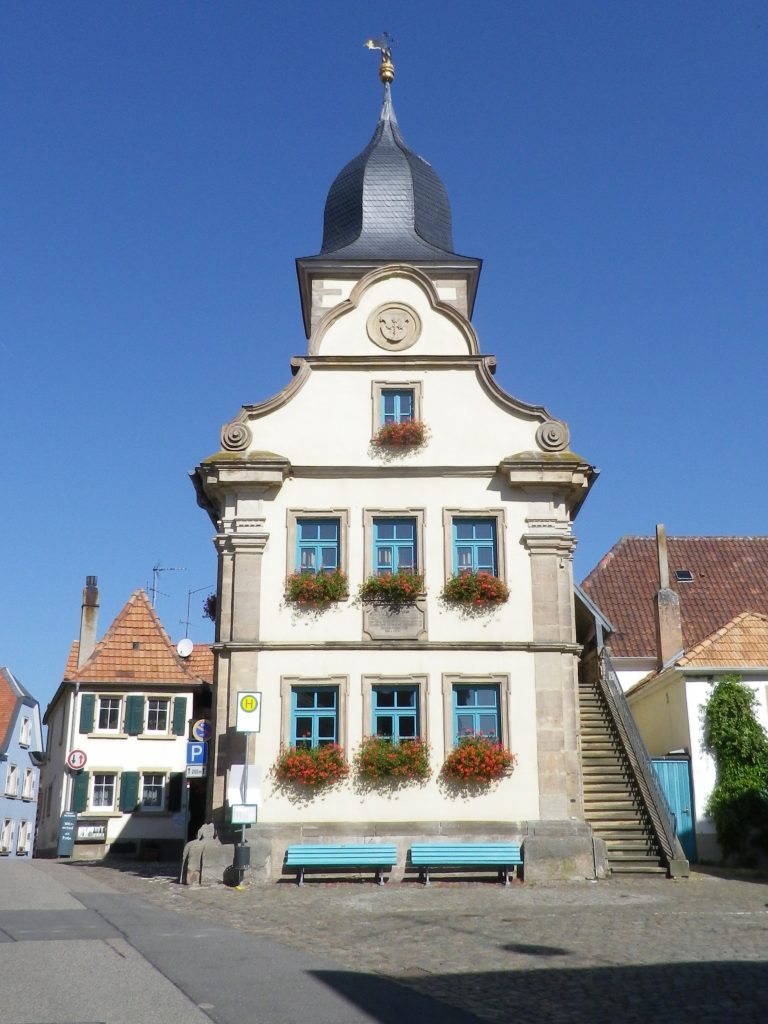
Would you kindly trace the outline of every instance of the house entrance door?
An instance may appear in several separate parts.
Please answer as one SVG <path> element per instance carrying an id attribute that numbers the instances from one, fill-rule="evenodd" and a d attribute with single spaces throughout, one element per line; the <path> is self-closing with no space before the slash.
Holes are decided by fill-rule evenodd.
<path id="1" fill-rule="evenodd" d="M 696 844 L 693 813 L 693 805 L 690 770 L 690 763 L 687 759 L 655 758 L 652 762 L 670 810 L 675 820 L 677 834 L 686 857 L 692 863 L 696 861 Z"/>

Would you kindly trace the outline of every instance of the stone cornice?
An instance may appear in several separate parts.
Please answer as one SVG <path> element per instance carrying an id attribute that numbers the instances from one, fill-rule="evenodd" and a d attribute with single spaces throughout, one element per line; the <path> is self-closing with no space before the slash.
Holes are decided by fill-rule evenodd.
<path id="1" fill-rule="evenodd" d="M 511 486 L 533 492 L 541 491 L 563 495 L 574 519 L 599 472 L 579 456 L 570 452 L 522 452 L 502 460 L 498 467 Z"/>
<path id="2" fill-rule="evenodd" d="M 249 454 L 222 451 L 205 460 L 190 475 L 197 494 L 198 504 L 206 510 L 215 527 L 222 513 L 222 501 L 224 493 L 230 490 L 245 491 L 272 497 L 280 488 L 291 471 L 290 461 L 284 457 L 267 453 Z"/>
<path id="3" fill-rule="evenodd" d="M 532 532 L 524 534 L 521 538 L 522 545 L 530 552 L 534 554 L 551 554 L 570 557 L 577 546 L 577 540 L 573 536 L 557 533 L 545 533 Z"/>
<path id="4" fill-rule="evenodd" d="M 481 641 L 420 641 L 410 640 L 319 641 L 315 643 L 270 641 L 238 642 L 220 642 L 212 645 L 213 650 L 222 654 L 234 651 L 267 651 L 362 650 L 479 651 L 517 652 L 526 653 L 558 653 L 579 656 L 583 645 L 552 641 L 515 641 L 503 642 Z"/>

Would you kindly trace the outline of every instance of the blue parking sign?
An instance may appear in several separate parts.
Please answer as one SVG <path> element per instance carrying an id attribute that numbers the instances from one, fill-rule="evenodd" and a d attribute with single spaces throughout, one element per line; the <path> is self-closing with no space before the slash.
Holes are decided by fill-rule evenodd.
<path id="1" fill-rule="evenodd" d="M 187 765 L 202 765 L 206 764 L 207 758 L 207 748 L 208 744 L 205 742 L 187 742 Z"/>

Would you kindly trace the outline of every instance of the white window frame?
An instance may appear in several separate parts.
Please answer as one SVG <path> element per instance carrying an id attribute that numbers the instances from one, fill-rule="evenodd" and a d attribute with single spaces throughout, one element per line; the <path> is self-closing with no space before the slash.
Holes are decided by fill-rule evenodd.
<path id="1" fill-rule="evenodd" d="M 28 852 L 29 832 L 29 822 L 26 820 L 21 820 L 18 827 L 16 843 L 16 852 L 17 856 Z"/>
<path id="2" fill-rule="evenodd" d="M 144 729 L 146 734 L 158 736 L 162 735 L 167 736 L 170 730 L 172 719 L 172 708 L 171 699 L 167 697 L 150 696 L 145 698 L 146 705 Z M 153 728 L 149 725 L 151 706 L 153 703 L 160 704 L 165 704 L 165 728 Z"/>
<path id="3" fill-rule="evenodd" d="M 13 819 L 7 818 L 3 820 L 3 826 L 0 832 L 0 853 L 5 854 L 9 854 L 13 843 L 14 829 L 14 823 Z"/>
<path id="4" fill-rule="evenodd" d="M 8 763 L 6 771 L 5 796 L 14 798 L 19 796 L 19 779 L 18 766 L 12 763 Z"/>
<path id="5" fill-rule="evenodd" d="M 116 810 L 118 798 L 118 774 L 115 772 L 94 772 L 90 784 L 90 790 L 89 811 L 97 813 L 110 813 Z M 97 779 L 107 779 L 112 778 L 112 801 L 110 805 L 102 804 L 97 804 L 96 799 Z M 107 783 L 100 783 L 99 786 L 104 787 Z"/>
<path id="6" fill-rule="evenodd" d="M 168 788 L 168 778 L 166 773 L 162 771 L 142 771 L 140 779 L 140 789 L 138 809 L 143 813 L 148 813 L 152 814 L 163 813 L 167 810 Z M 162 780 L 161 787 L 161 802 L 159 806 L 145 804 L 144 797 L 145 780 L 147 777 L 158 778 Z"/>
<path id="7" fill-rule="evenodd" d="M 32 800 L 34 796 L 35 782 L 35 777 L 34 768 L 29 767 L 25 768 L 22 795 L 23 800 Z"/>
<path id="8" fill-rule="evenodd" d="M 26 716 L 21 717 L 19 740 L 19 745 L 25 747 L 29 747 L 31 742 L 31 730 L 32 722 L 30 718 Z"/>
<path id="9" fill-rule="evenodd" d="M 94 732 L 102 733 L 115 734 L 119 733 L 121 729 L 123 717 L 123 701 L 122 697 L 106 694 L 108 695 L 97 695 L 97 702 L 95 710 L 94 727 Z M 110 726 L 102 727 L 100 721 L 102 704 L 108 701 L 111 702 L 117 702 L 117 723 L 114 727 Z"/>

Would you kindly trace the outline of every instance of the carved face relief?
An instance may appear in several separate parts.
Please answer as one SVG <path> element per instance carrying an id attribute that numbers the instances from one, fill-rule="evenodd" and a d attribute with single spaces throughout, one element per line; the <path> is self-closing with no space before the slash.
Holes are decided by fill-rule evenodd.
<path id="1" fill-rule="evenodd" d="M 376 345 L 387 350 L 396 351 L 406 349 L 416 342 L 420 334 L 421 326 L 419 318 L 415 311 L 404 305 L 385 305 L 376 309 L 369 317 L 367 323 L 367 332 L 369 337 Z"/>

